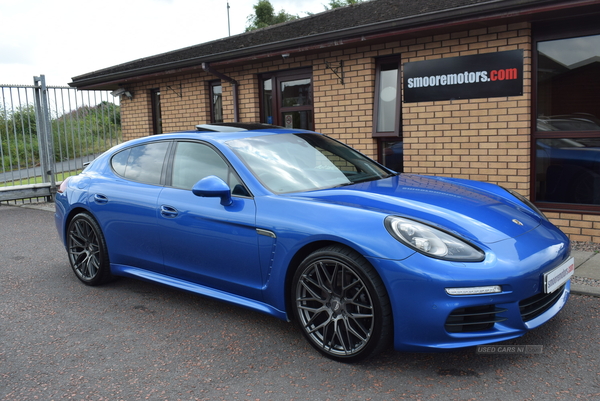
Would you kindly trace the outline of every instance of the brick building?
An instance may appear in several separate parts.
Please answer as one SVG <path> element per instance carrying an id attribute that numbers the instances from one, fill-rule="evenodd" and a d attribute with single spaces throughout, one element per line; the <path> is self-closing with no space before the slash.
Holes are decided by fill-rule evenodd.
<path id="1" fill-rule="evenodd" d="M 73 78 L 72 86 L 84 89 L 125 89 L 121 104 L 122 127 L 125 140 L 158 133 L 192 129 L 196 124 L 225 121 L 260 122 L 318 131 L 337 138 L 398 171 L 466 178 L 491 182 L 517 190 L 534 201 L 572 240 L 600 242 L 600 45 L 600 1 L 512 0 L 373 0 L 267 28 L 137 60 Z"/>

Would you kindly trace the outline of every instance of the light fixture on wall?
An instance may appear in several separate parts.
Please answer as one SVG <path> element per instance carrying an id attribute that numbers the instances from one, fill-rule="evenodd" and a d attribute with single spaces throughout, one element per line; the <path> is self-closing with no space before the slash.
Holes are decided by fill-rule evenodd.
<path id="1" fill-rule="evenodd" d="M 281 55 L 283 59 L 286 59 L 290 57 L 290 54 L 289 53 L 285 53 Z"/>
<path id="2" fill-rule="evenodd" d="M 132 92 L 124 88 L 120 88 L 111 92 L 111 95 L 115 97 L 124 95 L 131 100 L 133 97 L 133 96 Z"/>

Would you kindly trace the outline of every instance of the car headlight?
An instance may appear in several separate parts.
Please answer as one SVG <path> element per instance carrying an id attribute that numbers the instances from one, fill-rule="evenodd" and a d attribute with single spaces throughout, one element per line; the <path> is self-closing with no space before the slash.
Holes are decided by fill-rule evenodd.
<path id="1" fill-rule="evenodd" d="M 483 251 L 468 243 L 448 233 L 425 224 L 412 220 L 396 216 L 388 216 L 385 220 L 385 226 L 390 234 L 399 241 L 413 249 L 424 254 L 435 258 L 452 261 L 471 262 L 476 262 L 484 260 L 485 256 Z"/>
<path id="2" fill-rule="evenodd" d="M 535 212 L 541 216 L 544 220 L 548 220 L 546 216 L 529 200 L 519 193 L 515 191 L 502 187 L 505 190 Z"/>

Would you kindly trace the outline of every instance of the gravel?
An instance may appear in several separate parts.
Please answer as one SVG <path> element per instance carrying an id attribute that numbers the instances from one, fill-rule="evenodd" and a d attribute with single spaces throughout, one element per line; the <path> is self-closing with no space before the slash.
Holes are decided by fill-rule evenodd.
<path id="1" fill-rule="evenodd" d="M 573 250 L 581 251 L 594 252 L 600 252 L 600 243 L 589 242 L 575 241 L 571 241 L 572 249 Z"/>
<path id="2" fill-rule="evenodd" d="M 600 252 L 600 244 L 592 242 L 571 241 L 572 246 L 572 250 L 579 251 L 598 253 Z M 600 288 L 600 280 L 585 277 L 577 276 L 573 276 L 571 279 L 572 284 L 582 285 Z"/>

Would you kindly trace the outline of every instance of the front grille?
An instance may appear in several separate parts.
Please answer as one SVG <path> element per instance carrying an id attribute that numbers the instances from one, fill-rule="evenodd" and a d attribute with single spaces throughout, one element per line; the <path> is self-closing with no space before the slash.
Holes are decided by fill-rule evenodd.
<path id="1" fill-rule="evenodd" d="M 566 284 L 552 293 L 540 293 L 519 302 L 520 311 L 523 321 L 526 322 L 532 320 L 545 312 L 553 306 L 559 299 L 563 293 L 566 285 Z"/>
<path id="2" fill-rule="evenodd" d="M 491 329 L 495 323 L 507 320 L 507 318 L 497 316 L 497 314 L 507 311 L 507 309 L 496 308 L 495 305 L 483 305 L 485 306 L 480 306 L 461 308 L 454 310 L 449 316 L 446 321 L 445 328 L 447 332 L 454 333 L 481 331 Z"/>

